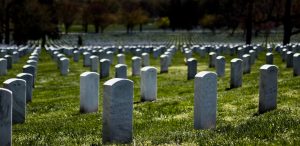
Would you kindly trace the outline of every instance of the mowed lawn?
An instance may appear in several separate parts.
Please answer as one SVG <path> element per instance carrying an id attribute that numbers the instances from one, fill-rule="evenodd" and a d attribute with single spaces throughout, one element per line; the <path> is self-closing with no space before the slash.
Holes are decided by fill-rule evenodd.
<path id="1" fill-rule="evenodd" d="M 298 145 L 300 142 L 300 77 L 293 77 L 292 69 L 287 69 L 282 62 L 278 53 L 275 53 L 274 62 L 279 68 L 277 109 L 272 111 L 258 116 L 259 69 L 265 62 L 265 52 L 261 53 L 256 63 L 251 69 L 251 74 L 247 74 L 243 76 L 243 87 L 235 89 L 229 90 L 230 72 L 230 60 L 234 57 L 226 56 L 226 77 L 218 79 L 217 129 L 208 130 L 194 130 L 193 126 L 194 86 L 194 80 L 187 81 L 187 67 L 185 66 L 182 53 L 178 50 L 172 61 L 172 65 L 169 69 L 169 73 L 165 74 L 158 74 L 158 94 L 157 101 L 140 103 L 140 77 L 131 77 L 131 55 L 126 54 L 129 79 L 134 81 L 134 103 L 133 123 L 134 137 L 132 145 L 244 145 Z M 44 49 L 40 56 L 36 85 L 33 95 L 33 101 L 27 105 L 26 123 L 22 124 L 13 125 L 13 145 L 102 145 L 102 110 L 103 88 L 104 82 L 114 77 L 114 64 L 111 68 L 110 77 L 105 79 L 101 79 L 100 86 L 99 109 L 97 113 L 87 114 L 79 114 L 79 104 L 80 74 L 90 69 L 83 66 L 82 57 L 79 63 L 73 62 L 70 56 L 70 73 L 66 76 L 61 76 L 56 64 L 47 53 Z M 12 77 L 21 72 L 27 57 L 23 57 L 21 61 L 10 70 L 8 75 L 0 78 L 1 82 Z M 198 72 L 203 71 L 213 71 L 216 69 L 208 68 L 208 56 L 204 59 L 195 54 L 193 55 L 198 61 Z M 151 58 L 151 65 L 156 67 L 159 73 L 159 59 L 155 60 Z"/>

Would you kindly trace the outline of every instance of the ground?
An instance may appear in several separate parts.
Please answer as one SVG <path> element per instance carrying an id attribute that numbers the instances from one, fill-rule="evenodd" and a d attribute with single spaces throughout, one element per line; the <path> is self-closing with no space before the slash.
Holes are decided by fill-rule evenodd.
<path id="1" fill-rule="evenodd" d="M 300 77 L 293 77 L 292 69 L 287 69 L 281 60 L 278 53 L 274 53 L 274 63 L 279 67 L 277 109 L 272 111 L 258 116 L 259 69 L 265 62 L 265 52 L 261 53 L 255 65 L 251 66 L 252 73 L 243 76 L 243 86 L 240 88 L 228 90 L 230 77 L 230 60 L 235 56 L 226 56 L 226 77 L 218 79 L 217 120 L 217 125 L 216 129 L 208 130 L 193 130 L 193 114 L 194 80 L 187 81 L 187 68 L 184 62 L 182 53 L 178 50 L 174 57 L 168 74 L 158 74 L 158 94 L 157 101 L 142 103 L 140 102 L 140 81 L 139 77 L 131 77 L 131 55 L 126 54 L 126 59 L 128 67 L 128 78 L 134 81 L 134 112 L 133 123 L 134 137 L 132 145 L 248 145 L 298 145 L 300 141 Z M 52 60 L 50 55 L 43 49 L 39 60 L 36 84 L 33 94 L 33 101 L 27 105 L 26 123 L 22 124 L 13 125 L 13 145 L 102 145 L 102 113 L 103 83 L 114 76 L 114 70 L 112 65 L 109 79 L 101 79 L 100 83 L 99 112 L 90 114 L 79 114 L 79 84 L 80 74 L 90 69 L 83 66 L 82 57 L 79 63 L 73 62 L 70 56 L 70 73 L 66 76 L 61 76 L 57 67 L 56 63 Z M 7 76 L 1 76 L 0 81 L 2 82 L 15 76 L 22 71 L 22 67 L 29 56 L 25 56 L 10 70 Z M 193 54 L 198 61 L 198 72 L 203 71 L 214 71 L 214 68 L 208 68 L 208 58 L 200 58 L 199 55 Z M 151 65 L 159 69 L 159 60 L 151 59 Z M 182 44 L 185 39 L 172 39 L 171 43 Z M 180 43 L 175 42 L 180 40 Z"/>

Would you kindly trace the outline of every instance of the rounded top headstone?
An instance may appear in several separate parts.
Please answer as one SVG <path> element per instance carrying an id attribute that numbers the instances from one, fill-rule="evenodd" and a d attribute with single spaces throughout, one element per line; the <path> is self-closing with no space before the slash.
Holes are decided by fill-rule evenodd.
<path id="1" fill-rule="evenodd" d="M 16 82 L 21 82 L 26 83 L 26 81 L 22 79 L 12 78 L 10 79 L 9 79 L 3 82 L 3 84 L 10 84 Z"/>
<path id="2" fill-rule="evenodd" d="M 119 68 L 124 66 L 127 67 L 127 65 L 125 64 L 118 64 L 114 66 L 117 68 Z"/>
<path id="3" fill-rule="evenodd" d="M 159 57 L 161 58 L 165 58 L 169 56 L 164 54 Z"/>
<path id="4" fill-rule="evenodd" d="M 81 74 L 80 77 L 84 77 L 92 75 L 98 75 L 99 77 L 99 74 L 95 72 L 85 72 Z"/>
<path id="5" fill-rule="evenodd" d="M 83 55 L 90 55 L 90 53 L 88 52 L 84 52 Z"/>
<path id="6" fill-rule="evenodd" d="M 296 53 L 292 56 L 295 57 L 299 57 L 300 55 L 300 53 Z"/>
<path id="7" fill-rule="evenodd" d="M 136 56 L 132 57 L 132 60 L 141 60 L 141 58 Z"/>
<path id="8" fill-rule="evenodd" d="M 13 94 L 12 91 L 9 90 L 5 88 L 0 88 L 0 92 L 5 92 L 12 95 Z"/>
<path id="9" fill-rule="evenodd" d="M 113 54 L 113 52 L 111 51 L 107 51 L 106 55 L 107 54 Z"/>
<path id="10" fill-rule="evenodd" d="M 198 61 L 194 58 L 190 58 L 186 61 L 189 62 Z"/>
<path id="11" fill-rule="evenodd" d="M 197 73 L 195 77 L 202 78 L 208 78 L 206 77 L 213 78 L 217 78 L 217 74 L 213 72 L 207 71 L 203 71 L 199 73 Z"/>
<path id="12" fill-rule="evenodd" d="M 8 61 L 4 58 L 0 58 L 0 61 Z"/>
<path id="13" fill-rule="evenodd" d="M 104 85 L 108 86 L 112 86 L 118 83 L 123 82 L 127 82 L 133 84 L 133 81 L 132 81 L 128 79 L 118 78 L 115 78 L 111 79 L 105 82 Z"/>
<path id="14" fill-rule="evenodd" d="M 70 60 L 68 58 L 64 57 L 59 59 L 61 60 L 60 61 Z"/>
<path id="15" fill-rule="evenodd" d="M 274 65 L 266 64 L 262 66 L 261 65 L 260 70 L 266 70 L 270 72 L 277 72 L 278 71 L 278 67 Z"/>
<path id="16" fill-rule="evenodd" d="M 32 65 L 27 65 L 29 64 L 23 66 L 23 68 L 35 67 Z"/>
<path id="17" fill-rule="evenodd" d="M 250 55 L 248 54 L 244 54 L 243 57 L 244 58 L 250 57 Z"/>
<path id="18" fill-rule="evenodd" d="M 142 56 L 146 56 L 150 54 L 147 53 L 142 53 Z"/>
<path id="19" fill-rule="evenodd" d="M 242 60 L 238 58 L 235 58 L 231 60 L 232 63 L 237 62 L 242 62 Z"/>
<path id="20" fill-rule="evenodd" d="M 117 57 L 126 56 L 123 54 L 117 54 Z"/>
<path id="21" fill-rule="evenodd" d="M 217 60 L 224 59 L 226 58 L 223 56 L 217 56 L 216 60 L 217 58 Z"/>
<path id="22" fill-rule="evenodd" d="M 100 57 L 93 55 L 89 57 L 91 58 L 89 59 L 96 59 Z"/>
<path id="23" fill-rule="evenodd" d="M 210 52 L 209 55 L 215 55 L 217 53 L 214 52 Z"/>
<path id="24" fill-rule="evenodd" d="M 147 67 L 144 67 L 140 70 L 143 71 L 149 71 L 154 70 L 152 71 L 156 71 L 158 70 L 154 67 L 150 66 L 145 66 Z"/>
<path id="25" fill-rule="evenodd" d="M 18 73 L 16 77 L 20 78 L 24 76 L 34 76 L 32 74 L 28 73 L 19 73 L 19 75 Z"/>
<path id="26" fill-rule="evenodd" d="M 100 61 L 101 63 L 106 62 L 110 62 L 110 60 L 108 59 L 101 59 Z"/>

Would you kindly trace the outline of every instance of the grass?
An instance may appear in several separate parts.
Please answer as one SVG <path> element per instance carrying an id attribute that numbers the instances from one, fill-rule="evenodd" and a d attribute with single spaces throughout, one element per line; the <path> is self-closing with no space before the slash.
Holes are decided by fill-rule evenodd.
<path id="1" fill-rule="evenodd" d="M 226 56 L 226 77 L 218 79 L 218 96 L 217 125 L 216 129 L 208 130 L 193 130 L 193 114 L 194 80 L 187 81 L 187 69 L 184 63 L 182 54 L 178 51 L 174 57 L 168 74 L 158 74 L 158 94 L 157 101 L 153 102 L 139 103 L 134 104 L 134 115 L 133 119 L 134 137 L 132 145 L 298 145 L 300 141 L 300 77 L 293 77 L 292 69 L 286 69 L 285 64 L 281 62 L 279 54 L 275 53 L 274 62 L 279 68 L 278 93 L 278 109 L 261 115 L 256 114 L 258 110 L 259 69 L 265 62 L 264 52 L 261 53 L 255 65 L 253 65 L 251 74 L 243 75 L 243 87 L 230 90 L 225 90 L 229 87 L 230 73 L 230 60 L 234 57 L 230 56 Z M 22 124 L 13 125 L 13 145 L 102 145 L 102 100 L 103 86 L 104 82 L 113 77 L 114 73 L 113 67 L 111 67 L 111 73 L 109 78 L 101 79 L 100 83 L 99 112 L 90 114 L 79 114 L 79 79 L 81 73 L 89 70 L 89 68 L 83 67 L 82 57 L 79 63 L 73 62 L 70 56 L 70 72 L 68 76 L 61 76 L 55 63 L 47 52 L 43 50 L 40 57 L 36 85 L 33 95 L 33 101 L 27 105 L 27 110 L 26 123 Z M 139 77 L 131 77 L 131 54 L 126 54 L 126 58 L 129 78 L 134 81 L 134 102 L 140 101 L 140 81 Z M 7 76 L 0 77 L 1 82 L 14 76 L 21 71 L 22 66 L 27 58 L 25 55 L 14 67 Z M 208 67 L 207 58 L 204 59 L 194 54 L 198 61 L 198 72 L 207 70 L 214 71 L 214 69 Z M 159 69 L 159 61 L 152 58 L 151 64 Z M 183 44 L 185 39 L 177 38 L 171 43 Z"/>

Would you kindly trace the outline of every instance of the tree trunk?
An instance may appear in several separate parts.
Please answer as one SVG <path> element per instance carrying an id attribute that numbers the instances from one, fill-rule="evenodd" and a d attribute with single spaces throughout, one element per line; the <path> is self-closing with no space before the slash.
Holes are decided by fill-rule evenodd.
<path id="1" fill-rule="evenodd" d="M 142 32 L 143 32 L 143 24 L 140 24 L 139 27 L 139 31 Z"/>
<path id="2" fill-rule="evenodd" d="M 100 28 L 101 30 L 100 29 L 102 35 L 104 32 L 105 27 L 101 26 Z"/>
<path id="3" fill-rule="evenodd" d="M 132 35 L 133 31 L 134 26 L 132 24 L 130 27 L 130 32 Z"/>
<path id="4" fill-rule="evenodd" d="M 42 37 L 42 42 L 41 47 L 43 48 L 45 46 L 46 42 L 46 35 L 44 33 Z"/>
<path id="5" fill-rule="evenodd" d="M 229 35 L 231 37 L 233 37 L 235 33 L 236 29 L 237 28 L 232 28 L 232 29 Z"/>
<path id="6" fill-rule="evenodd" d="M 64 23 L 65 27 L 65 34 L 68 34 L 70 26 L 71 25 L 65 24 Z"/>
<path id="7" fill-rule="evenodd" d="M 286 0 L 285 7 L 284 17 L 283 21 L 285 22 L 283 22 L 284 26 L 284 32 L 283 45 L 289 44 L 290 43 L 290 39 L 292 34 L 292 30 L 291 17 L 291 12 L 292 0 Z"/>
<path id="8" fill-rule="evenodd" d="M 130 25 L 128 24 L 126 25 L 127 33 L 128 35 L 130 31 Z"/>
<path id="9" fill-rule="evenodd" d="M 2 22 L 4 21 L 1 21 L 0 28 L 0 44 L 2 44 L 3 36 L 3 26 Z"/>
<path id="10" fill-rule="evenodd" d="M 84 23 L 82 24 L 83 30 L 86 34 L 88 31 L 88 23 Z"/>
<path id="11" fill-rule="evenodd" d="M 3 41 L 4 27 L 4 19 L 5 9 L 4 11 L 5 4 L 5 0 L 2 0 L 1 3 L 2 7 L 1 5 L 2 9 L 0 10 L 2 10 L 0 16 L 0 20 L 1 18 L 0 23 L 0 41 L 1 45 Z"/>
<path id="12" fill-rule="evenodd" d="M 258 36 L 260 32 L 260 30 L 258 29 L 256 29 L 254 35 L 255 37 L 259 37 Z"/>
<path id="13" fill-rule="evenodd" d="M 9 11 L 8 8 L 6 8 L 5 13 L 4 24 L 5 22 L 5 29 L 4 27 L 5 31 L 4 29 L 5 33 L 4 31 L 5 35 L 5 44 L 9 44 L 10 42 L 10 25 L 9 21 L 10 21 L 9 15 Z"/>
<path id="14" fill-rule="evenodd" d="M 253 0 L 250 0 L 248 3 L 248 14 L 246 20 L 246 44 L 251 44 L 252 40 L 252 26 L 253 28 L 252 24 L 252 20 L 253 4 Z"/>
<path id="15" fill-rule="evenodd" d="M 95 24 L 94 24 L 95 29 L 95 33 L 99 33 L 99 25 Z"/>

